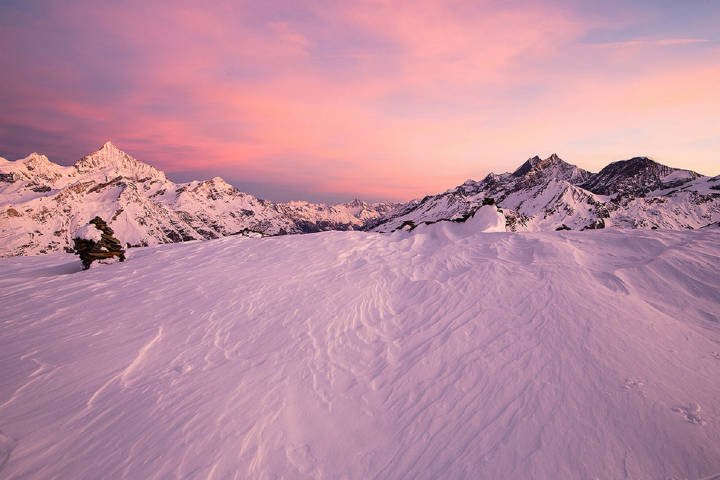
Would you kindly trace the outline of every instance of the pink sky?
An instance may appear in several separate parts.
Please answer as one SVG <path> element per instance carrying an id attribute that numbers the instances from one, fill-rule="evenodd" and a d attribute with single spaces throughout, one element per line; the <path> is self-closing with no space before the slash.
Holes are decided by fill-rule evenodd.
<path id="1" fill-rule="evenodd" d="M 200 2 L 4 2 L 0 7 L 0 59 L 5 69 L 0 79 L 0 156 L 15 159 L 35 150 L 67 165 L 109 139 L 134 156 L 166 171 L 172 179 L 185 180 L 219 175 L 242 189 L 265 198 L 339 201 L 353 198 L 404 200 L 440 191 L 488 173 L 513 170 L 529 156 L 556 153 L 571 163 L 596 171 L 609 162 L 646 154 L 665 164 L 720 175 L 720 36 L 720 4 L 692 1 L 682 6 L 665 1 L 608 2 L 599 8 L 596 2 L 460 2 L 418 0 L 410 2 L 326 2 L 322 1 Z"/>

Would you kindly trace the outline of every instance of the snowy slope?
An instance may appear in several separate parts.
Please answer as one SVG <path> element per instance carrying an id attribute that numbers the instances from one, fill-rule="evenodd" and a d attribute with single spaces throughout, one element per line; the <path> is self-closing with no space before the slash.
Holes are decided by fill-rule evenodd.
<path id="1" fill-rule="evenodd" d="M 503 218 L 486 206 L 464 223 L 442 222 L 388 235 L 354 231 L 253 239 L 236 237 L 129 250 L 128 261 L 81 272 L 77 257 L 63 254 L 0 259 L 0 478 L 328 478 L 686 479 L 708 478 L 720 469 L 720 228 L 691 231 L 630 231 L 483 233 Z"/>
<path id="2" fill-rule="evenodd" d="M 451 190 L 400 206 L 371 222 L 368 228 L 382 232 L 393 231 L 409 220 L 415 223 L 462 217 L 482 203 L 486 198 L 491 198 L 504 209 L 508 222 L 506 227 L 510 231 L 554 230 L 558 228 L 569 228 L 577 230 L 600 227 L 633 228 L 696 229 L 720 220 L 720 177 L 706 177 L 691 171 L 667 167 L 645 157 L 640 157 L 612 163 L 595 175 L 566 162 L 554 154 L 543 160 L 536 156 L 528 160 L 513 173 L 490 174 L 481 181 L 470 180 Z"/>
<path id="3" fill-rule="evenodd" d="M 303 202 L 277 203 L 260 200 L 251 195 L 241 192 L 218 177 L 208 180 L 177 184 L 169 180 L 163 172 L 133 158 L 108 142 L 100 150 L 81 159 L 74 166 L 64 167 L 52 163 L 44 156 L 33 153 L 24 159 L 12 162 L 0 158 L 0 256 L 37 254 L 61 251 L 72 244 L 71 235 L 79 227 L 98 215 L 107 221 L 124 245 L 150 245 L 187 240 L 215 238 L 248 229 L 268 234 L 296 233 L 338 229 L 343 230 L 361 228 L 368 222 L 391 210 L 392 204 L 369 204 L 358 201 L 333 206 Z"/>

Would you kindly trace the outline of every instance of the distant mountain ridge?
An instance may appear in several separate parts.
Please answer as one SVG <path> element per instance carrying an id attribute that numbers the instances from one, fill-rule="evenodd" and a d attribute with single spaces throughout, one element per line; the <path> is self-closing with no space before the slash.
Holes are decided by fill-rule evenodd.
<path id="1" fill-rule="evenodd" d="M 446 192 L 401 204 L 354 201 L 336 205 L 315 204 L 299 201 L 280 203 L 262 200 L 240 191 L 220 178 L 182 183 L 171 182 L 163 172 L 134 158 L 107 141 L 98 151 L 84 157 L 71 166 L 59 166 L 37 152 L 17 161 L 0 160 L 0 257 L 60 252 L 72 244 L 71 237 L 77 228 L 98 215 L 106 220 L 123 243 L 134 246 L 216 238 L 228 235 L 255 232 L 270 235 L 353 229 L 392 232 L 407 222 L 415 224 L 465 218 L 490 198 L 503 210 L 507 231 L 604 228 L 687 229 L 703 227 L 720 221 L 720 177 L 707 177 L 692 171 L 668 167 L 646 157 L 638 157 L 611 163 L 596 174 L 566 162 L 555 153 L 544 159 L 532 156 L 513 172 L 488 175 L 480 181 L 470 180 Z"/>
<path id="2" fill-rule="evenodd" d="M 428 196 L 408 203 L 383 215 L 367 227 L 373 231 L 387 232 L 400 228 L 406 221 L 417 224 L 445 219 L 457 219 L 465 217 L 487 199 L 492 198 L 506 215 L 508 231 L 569 229 L 620 228 L 638 228 L 689 229 L 700 228 L 720 220 L 720 176 L 707 177 L 692 171 L 668 167 L 645 157 L 637 157 L 612 163 L 595 174 L 568 163 L 553 154 L 544 160 L 534 155 L 512 173 L 490 174 L 480 181 L 469 180 L 457 187 L 440 194 Z"/>
<path id="3" fill-rule="evenodd" d="M 62 166 L 51 162 L 46 156 L 35 153 L 16 161 L 0 160 L 0 256 L 27 255 L 59 252 L 72 245 L 71 238 L 76 229 L 98 215 L 105 219 L 124 244 L 139 246 L 181 241 L 207 239 L 251 231 L 270 235 L 364 228 L 366 223 L 391 210 L 396 205 L 389 203 L 368 203 L 357 200 L 344 204 L 333 205 L 317 204 L 300 201 L 281 203 L 262 200 L 241 191 L 218 177 L 208 180 L 174 184 L 163 172 L 134 158 L 107 141 L 98 151 L 84 157 L 71 166 Z"/>

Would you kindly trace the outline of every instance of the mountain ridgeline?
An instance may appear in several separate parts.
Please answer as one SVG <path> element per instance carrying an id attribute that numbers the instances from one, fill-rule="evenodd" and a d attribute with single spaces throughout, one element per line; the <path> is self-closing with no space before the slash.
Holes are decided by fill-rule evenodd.
<path id="1" fill-rule="evenodd" d="M 106 220 L 124 246 L 145 246 L 184 241 L 210 239 L 236 234 L 255 234 L 274 235 L 363 228 L 368 222 L 391 210 L 396 205 L 388 203 L 369 204 L 358 200 L 338 205 L 315 204 L 299 201 L 280 203 L 263 200 L 242 192 L 218 177 L 209 180 L 175 184 L 163 172 L 134 158 L 107 142 L 97 151 L 81 159 L 72 166 L 60 166 L 49 161 L 47 157 L 34 153 L 23 159 L 15 161 L 0 160 L 0 257 L 61 252 L 71 247 L 74 231 L 97 215 Z"/>
<path id="2" fill-rule="evenodd" d="M 480 181 L 469 180 L 454 189 L 403 204 L 352 202 L 336 205 L 315 204 L 299 201 L 280 203 L 262 200 L 240 191 L 220 178 L 184 183 L 171 182 L 163 172 L 128 155 L 108 142 L 102 148 L 70 166 L 60 166 L 35 153 L 16 161 L 0 160 L 0 257 L 60 252 L 70 248 L 74 231 L 96 216 L 104 218 L 126 246 L 143 246 L 250 233 L 274 235 L 353 229 L 390 232 L 409 222 L 416 224 L 466 218 L 491 197 L 502 210 L 508 231 L 604 228 L 686 229 L 703 227 L 720 221 L 720 177 L 707 177 L 691 171 L 667 167 L 643 156 L 612 163 L 594 174 L 566 162 L 554 154 L 547 158 L 531 157 L 512 173 L 490 174 Z"/>
<path id="3" fill-rule="evenodd" d="M 490 174 L 480 181 L 469 180 L 457 187 L 446 192 L 410 202 L 372 221 L 369 229 L 382 232 L 394 231 L 408 222 L 415 224 L 465 218 L 488 198 L 492 198 L 506 216 L 506 230 L 511 231 L 564 230 L 573 229 L 578 230 L 602 228 L 681 229 L 692 229 L 704 227 L 720 220 L 720 176 L 708 177 L 692 171 L 668 167 L 643 156 L 611 163 L 597 173 L 592 173 L 564 161 L 554 154 L 544 160 L 536 156 L 529 159 L 512 173 Z"/>

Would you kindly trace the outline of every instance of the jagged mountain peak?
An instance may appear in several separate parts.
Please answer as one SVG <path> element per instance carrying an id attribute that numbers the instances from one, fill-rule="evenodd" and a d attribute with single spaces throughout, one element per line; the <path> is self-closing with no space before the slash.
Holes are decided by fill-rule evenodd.
<path id="1" fill-rule="evenodd" d="M 549 166 L 561 163 L 567 164 L 556 153 L 552 153 L 551 155 L 544 159 L 537 155 L 530 158 L 527 161 L 532 167 L 537 168 L 546 168 Z"/>
<path id="2" fill-rule="evenodd" d="M 556 153 L 554 153 L 543 160 L 537 155 L 530 158 L 512 173 L 512 177 L 531 180 L 531 181 L 544 180 L 555 178 L 573 183 L 578 183 L 586 180 L 590 175 L 590 173 L 561 159 Z"/>
<path id="3" fill-rule="evenodd" d="M 678 185 L 702 176 L 696 172 L 688 170 L 674 168 L 659 163 L 645 156 L 638 156 L 626 160 L 622 160 L 610 163 L 599 172 L 587 180 L 582 186 L 593 193 L 607 195 L 614 193 L 642 195 L 651 190 L 658 189 L 664 186 Z"/>
<path id="4" fill-rule="evenodd" d="M 541 160 L 538 155 L 531 157 L 527 160 L 518 168 L 512 173 L 512 176 L 517 177 L 522 177 L 528 173 L 538 165 Z"/>
<path id="5" fill-rule="evenodd" d="M 40 154 L 36 152 L 33 152 L 24 158 L 20 161 L 25 164 L 32 163 L 42 162 L 43 163 L 50 163 L 48 157 L 42 154 Z"/>
<path id="6" fill-rule="evenodd" d="M 138 180 L 149 178 L 160 180 L 166 180 L 165 174 L 151 166 L 134 158 L 125 152 L 116 147 L 111 141 L 106 141 L 100 149 L 76 162 L 74 166 L 79 173 L 83 173 L 103 171 L 115 175 Z"/>
<path id="7" fill-rule="evenodd" d="M 206 185 L 215 187 L 219 187 L 232 186 L 226 181 L 221 177 L 217 176 L 207 180 L 199 181 L 200 185 Z"/>
<path id="8" fill-rule="evenodd" d="M 52 169 L 53 167 L 57 167 L 57 165 L 50 161 L 47 156 L 41 154 L 34 152 L 19 161 L 24 164 L 28 170 L 32 171 L 39 169 Z"/>
<path id="9" fill-rule="evenodd" d="M 34 152 L 23 158 L 12 162 L 6 160 L 1 163 L 0 174 L 4 174 L 4 178 L 15 180 L 24 180 L 41 185 L 51 184 L 69 173 L 67 167 L 63 167 L 50 161 L 47 156 Z"/>
<path id="10" fill-rule="evenodd" d="M 360 200 L 359 198 L 355 197 L 354 199 L 341 205 L 343 205 L 349 208 L 359 208 L 367 206 L 366 202 Z"/>
<path id="11" fill-rule="evenodd" d="M 100 149 L 100 150 L 109 151 L 119 151 L 119 149 L 109 140 L 107 141 L 106 141 Z"/>
<path id="12" fill-rule="evenodd" d="M 237 193 L 240 193 L 238 189 L 232 185 L 226 182 L 223 178 L 216 176 L 211 179 L 197 182 L 192 182 L 193 186 L 192 191 L 202 194 L 208 198 L 216 200 L 224 196 L 233 195 Z"/>
<path id="13" fill-rule="evenodd" d="M 531 157 L 522 164 L 518 169 L 513 172 L 513 176 L 518 177 L 525 176 L 533 170 L 543 170 L 556 165 L 566 165 L 571 167 L 575 167 L 565 162 L 555 153 L 546 158 L 542 159 L 537 155 Z"/>
<path id="14" fill-rule="evenodd" d="M 634 174 L 646 169 L 655 168 L 663 168 L 670 169 L 670 168 L 655 161 L 645 156 L 638 156 L 625 160 L 621 160 L 613 162 L 604 167 L 601 171 L 621 171 L 627 174 Z"/>

